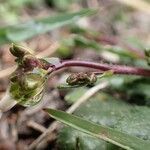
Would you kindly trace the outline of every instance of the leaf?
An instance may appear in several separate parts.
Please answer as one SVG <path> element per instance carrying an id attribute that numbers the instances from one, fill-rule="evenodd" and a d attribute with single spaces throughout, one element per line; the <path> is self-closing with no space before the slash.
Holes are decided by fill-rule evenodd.
<path id="1" fill-rule="evenodd" d="M 135 134 L 134 135 L 131 131 L 130 134 L 127 130 L 117 129 L 119 130 L 138 137 L 143 138 L 141 139 L 146 139 L 150 141 L 150 110 L 148 107 L 144 106 L 136 106 L 130 105 L 120 100 L 113 98 L 113 97 L 103 93 L 102 93 L 100 94 L 99 94 L 95 97 L 85 104 L 80 106 L 80 108 L 76 110 L 75 114 L 86 119 L 91 121 L 96 122 L 102 125 L 106 125 L 113 128 L 116 128 L 120 122 L 124 120 L 126 118 L 130 119 L 128 118 L 132 117 L 133 122 L 130 121 L 125 123 L 127 127 L 130 132 L 133 128 L 128 128 L 131 124 L 138 124 L 139 128 L 134 128 L 134 130 L 136 130 Z M 143 120 L 142 122 L 140 121 Z M 146 133 L 145 131 L 146 129 Z"/>
<path id="2" fill-rule="evenodd" d="M 82 17 L 95 13 L 95 10 L 88 9 L 84 9 L 78 12 L 70 13 L 66 13 L 59 15 L 61 14 L 54 16 L 49 16 L 45 18 L 40 18 L 42 19 L 35 20 L 20 24 L 17 25 L 4 27 L 0 28 L 0 44 L 3 44 L 9 42 L 17 42 L 26 40 L 35 36 L 39 34 L 42 34 L 52 30 L 59 27 L 66 25 L 75 21 L 81 18 Z"/>
<path id="3" fill-rule="evenodd" d="M 92 98 L 87 102 L 79 107 L 75 112 L 76 115 L 87 120 L 91 121 L 104 126 L 110 127 L 114 129 L 128 134 L 132 136 L 140 138 L 150 143 L 150 110 L 148 107 L 142 106 L 136 106 L 130 105 L 120 100 L 117 100 L 107 94 L 101 93 L 102 94 L 98 94 Z M 87 139 L 82 136 L 82 132 L 80 132 L 76 130 L 73 131 L 73 128 L 71 131 L 69 127 L 64 127 L 61 131 L 60 133 L 61 137 L 58 137 L 58 145 L 60 145 L 60 147 L 70 147 L 72 144 L 72 148 L 68 150 L 73 150 L 74 148 L 74 144 L 73 140 L 79 137 L 79 139 L 85 143 L 95 141 L 94 137 L 93 139 L 91 138 Z M 79 94 L 79 90 L 74 90 L 72 95 L 72 97 L 70 92 L 67 101 L 73 101 L 75 98 L 75 94 Z M 69 138 L 66 139 L 67 142 L 64 141 L 63 136 L 64 135 Z M 70 139 L 73 134 L 75 136 L 73 137 L 71 142 Z M 92 150 L 95 148 L 90 148 L 90 146 L 89 146 L 88 150 Z M 80 93 L 80 97 L 84 94 L 84 90 L 83 93 Z M 87 150 L 86 146 L 83 150 Z M 101 142 L 101 140 L 100 143 L 97 143 L 98 146 Z M 68 132 L 65 131 L 68 130 Z"/>
<path id="4" fill-rule="evenodd" d="M 111 78 L 110 81 L 111 87 L 111 91 L 116 92 L 120 92 L 118 93 L 123 94 L 127 97 L 126 99 L 131 103 L 139 105 L 145 105 L 150 106 L 150 91 L 149 93 L 150 85 L 150 80 L 149 78 L 137 77 L 124 77 L 118 76 Z"/>
<path id="5" fill-rule="evenodd" d="M 106 142 L 93 137 L 88 135 L 87 134 L 74 129 L 75 128 L 69 127 L 67 127 L 60 131 L 60 133 L 59 133 L 57 142 L 58 144 L 58 149 L 63 150 L 67 150 L 65 149 L 70 150 L 106 150 L 107 144 L 106 146 Z"/>
<path id="6" fill-rule="evenodd" d="M 97 51 L 100 50 L 101 50 L 101 46 L 96 42 L 94 40 L 90 40 L 80 35 L 76 36 L 74 36 L 75 45 L 78 46 L 87 48 L 91 48 Z"/>
<path id="7" fill-rule="evenodd" d="M 116 145 L 121 147 L 125 149 L 132 150 L 130 149 L 144 150 L 142 149 L 148 150 L 150 147 L 150 143 L 148 143 L 148 142 L 133 136 L 131 136 L 122 132 L 120 132 L 116 130 L 100 125 L 98 125 L 89 121 L 83 119 L 74 115 L 68 114 L 62 111 L 55 110 L 51 109 L 46 109 L 46 110 L 50 115 L 52 117 L 72 127 L 90 135 L 94 137 L 98 138 Z"/>
<path id="8" fill-rule="evenodd" d="M 65 84 L 61 84 L 57 86 L 57 88 L 62 89 L 67 89 L 74 88 L 78 88 L 82 86 L 83 85 L 73 85 Z"/>
<path id="9" fill-rule="evenodd" d="M 63 11 L 67 10 L 71 3 L 72 5 L 73 1 L 71 0 L 50 0 L 50 1 L 52 4 L 53 5 L 58 9 Z"/>
<path id="10" fill-rule="evenodd" d="M 57 50 L 57 52 L 59 56 L 59 57 L 64 59 L 65 57 L 65 59 L 68 58 L 72 55 L 73 55 L 73 51 L 72 48 L 68 48 L 70 47 L 62 44 L 60 44 L 60 46 Z"/>
<path id="11" fill-rule="evenodd" d="M 77 88 L 77 89 L 70 92 L 65 96 L 65 100 L 69 103 L 73 103 L 77 101 L 83 94 L 84 93 L 88 90 L 88 89 L 84 87 L 79 87 L 81 88 Z"/>
<path id="12" fill-rule="evenodd" d="M 106 50 L 111 52 L 115 54 L 117 54 L 121 57 L 130 58 L 135 59 L 139 59 L 139 57 L 133 52 L 126 49 L 122 48 L 118 46 L 108 46 L 110 47 L 106 47 Z"/>
<path id="13" fill-rule="evenodd" d="M 80 35 L 77 34 L 73 35 L 68 37 L 70 38 L 64 39 L 61 41 L 61 45 L 57 50 L 60 55 L 65 57 L 71 54 L 72 54 L 72 49 L 75 49 L 76 47 L 83 48 L 89 48 L 97 52 L 102 52 L 101 55 L 104 56 L 109 54 L 113 54 L 113 56 L 122 62 L 130 64 L 130 65 L 136 63 L 133 59 L 136 60 L 141 61 L 141 63 L 145 62 L 145 61 L 140 59 L 138 55 L 133 52 L 130 51 L 126 49 L 122 48 L 118 46 L 105 45 L 101 44 L 100 43 L 91 39 L 88 39 L 85 35 Z M 94 39 L 93 35 L 91 38 L 93 37 L 93 39 Z M 144 67 L 143 65 L 142 67 Z"/>
<path id="14" fill-rule="evenodd" d="M 71 55 L 72 55 L 73 51 L 73 49 L 77 47 L 86 48 L 90 48 L 96 51 L 101 50 L 101 48 L 99 44 L 93 40 L 83 37 L 85 36 L 79 35 L 71 35 L 73 36 L 69 36 L 69 38 L 63 39 L 62 38 L 60 46 L 57 50 L 58 54 L 62 57 L 66 57 L 65 58 Z"/>

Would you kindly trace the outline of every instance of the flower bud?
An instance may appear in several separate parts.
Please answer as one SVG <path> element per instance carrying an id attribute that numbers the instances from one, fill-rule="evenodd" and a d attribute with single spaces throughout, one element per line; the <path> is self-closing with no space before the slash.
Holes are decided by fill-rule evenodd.
<path id="1" fill-rule="evenodd" d="M 32 70 L 37 67 L 41 67 L 40 64 L 40 60 L 32 55 L 28 55 L 28 54 L 24 56 L 22 62 L 23 67 L 26 69 Z"/>
<path id="2" fill-rule="evenodd" d="M 32 50 L 26 48 L 22 46 L 16 44 L 12 44 L 12 48 L 11 46 L 10 49 L 11 54 L 15 56 L 15 57 L 19 57 L 20 58 L 24 56 L 26 54 L 32 54 L 33 53 Z"/>

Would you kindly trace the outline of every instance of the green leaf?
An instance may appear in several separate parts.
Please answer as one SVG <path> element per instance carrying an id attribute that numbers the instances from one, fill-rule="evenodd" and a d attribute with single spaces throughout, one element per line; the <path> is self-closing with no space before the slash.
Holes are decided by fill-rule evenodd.
<path id="1" fill-rule="evenodd" d="M 78 88 L 82 86 L 83 85 L 73 85 L 65 84 L 61 84 L 57 86 L 57 88 L 62 89 L 67 89 L 74 88 Z"/>
<path id="2" fill-rule="evenodd" d="M 77 89 L 70 92 L 65 96 L 65 100 L 69 103 L 73 103 L 77 101 L 83 94 L 84 93 L 89 89 L 85 87 L 79 87 L 81 88 L 77 88 Z"/>
<path id="3" fill-rule="evenodd" d="M 64 59 L 65 57 L 65 59 L 71 57 L 69 56 L 73 55 L 73 50 L 70 48 L 68 48 L 70 47 L 62 44 L 60 44 L 60 46 L 57 50 L 57 52 L 59 56 L 60 57 Z"/>
<path id="4" fill-rule="evenodd" d="M 148 142 L 133 136 L 131 136 L 122 132 L 116 131 L 118 130 L 111 129 L 111 128 L 100 125 L 98 125 L 89 121 L 83 119 L 74 115 L 68 114 L 62 111 L 55 110 L 51 109 L 47 109 L 47 111 L 50 115 L 52 117 L 72 127 L 88 134 L 92 136 L 103 140 L 114 144 L 126 149 L 131 150 L 131 149 L 144 150 L 142 149 L 148 150 L 150 147 L 150 143 Z"/>
<path id="5" fill-rule="evenodd" d="M 58 145 L 58 149 L 63 150 L 106 150 L 107 144 L 106 146 L 106 142 L 93 137 L 88 135 L 87 134 L 74 129 L 75 128 L 69 127 L 65 127 L 67 128 L 63 128 L 63 130 L 61 130 L 59 134 L 57 139 L 58 139 L 57 141 Z"/>
<path id="6" fill-rule="evenodd" d="M 54 6 L 60 10 L 65 11 L 69 8 L 70 4 L 74 3 L 73 2 L 73 0 L 49 0 Z"/>
<path id="7" fill-rule="evenodd" d="M 101 50 L 101 46 L 96 42 L 94 40 L 90 40 L 80 35 L 76 36 L 75 35 L 74 39 L 76 46 L 78 46 L 88 48 L 86 47 L 91 48 L 97 51 L 100 50 Z"/>
<path id="8" fill-rule="evenodd" d="M 105 48 L 106 50 L 111 52 L 115 54 L 117 54 L 121 57 L 130 58 L 134 59 L 138 59 L 139 57 L 133 52 L 126 49 L 122 48 L 118 46 L 110 46 Z"/>
<path id="9" fill-rule="evenodd" d="M 127 100 L 131 103 L 133 103 L 139 105 L 145 105 L 150 106 L 150 91 L 149 93 L 150 85 L 150 80 L 149 78 L 137 77 L 117 76 L 114 76 L 114 77 L 110 79 L 110 83 L 111 91 L 113 92 L 117 92 L 125 95 Z"/>
<path id="10" fill-rule="evenodd" d="M 100 93 L 102 94 L 97 94 L 88 101 L 82 105 L 75 111 L 75 115 L 98 124 L 113 128 L 116 130 L 123 132 L 150 142 L 150 110 L 148 107 L 142 106 L 136 106 L 130 105 L 120 100 L 116 99 L 109 95 L 104 93 Z M 76 138 L 79 137 L 79 139 L 85 143 L 90 143 L 96 139 L 92 138 L 85 138 L 82 136 L 82 132 L 78 131 L 74 129 L 74 131 L 68 127 L 64 127 L 61 131 L 58 138 L 58 144 L 62 149 L 67 146 L 68 150 L 73 150 L 75 149 L 74 144 Z M 65 100 L 66 98 L 67 102 L 72 102 L 79 99 L 86 91 L 86 90 L 87 89 L 83 90 L 76 89 L 66 95 Z M 91 150 L 96 149 L 94 148 L 102 142 L 100 141 L 96 146 L 91 148 L 89 144 L 89 148 L 85 147 L 84 146 L 83 150 Z M 122 80 L 116 86 L 116 88 L 121 88 Z M 67 142 L 64 141 L 63 136 L 64 135 L 69 138 L 66 139 Z M 106 150 L 110 150 L 111 145 L 110 147 Z M 116 83 L 116 79 L 114 82 Z M 65 131 L 68 130 L 68 132 Z M 141 101 L 143 100 L 142 98 Z M 72 132 L 74 133 L 69 133 Z M 73 137 L 71 136 L 74 135 Z M 68 148 L 71 147 L 70 149 Z"/>
<path id="11" fill-rule="evenodd" d="M 20 24 L 12 26 L 8 26 L 6 27 L 0 28 L 0 44 L 6 43 L 9 42 L 17 42 L 21 41 L 26 40 L 35 36 L 39 34 L 42 34 L 57 28 L 71 23 L 81 18 L 82 17 L 95 13 L 95 10 L 88 9 L 84 9 L 78 12 L 70 13 L 66 13 L 59 15 L 61 14 L 54 16 L 49 16 L 45 18 L 40 18 L 42 19 L 35 20 Z"/>
<path id="12" fill-rule="evenodd" d="M 144 106 L 135 106 L 130 104 L 130 105 L 118 99 L 116 99 L 109 95 L 102 93 L 100 94 L 98 94 L 88 102 L 86 104 L 82 105 L 76 110 L 75 114 L 86 119 L 102 125 L 105 125 L 113 128 L 117 128 L 120 131 L 122 131 L 131 135 L 139 137 L 142 139 L 146 139 L 150 141 L 150 110 L 148 107 Z M 123 120 L 124 123 L 122 125 L 124 124 L 128 130 L 122 130 L 126 128 L 122 126 L 123 127 L 118 128 L 118 124 L 119 126 Z M 125 122 L 124 120 L 131 120 L 132 117 L 132 121 Z"/>

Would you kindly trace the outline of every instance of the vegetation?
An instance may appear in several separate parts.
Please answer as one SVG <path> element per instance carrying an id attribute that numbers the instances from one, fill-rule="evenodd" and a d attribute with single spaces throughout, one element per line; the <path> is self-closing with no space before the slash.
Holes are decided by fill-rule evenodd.
<path id="1" fill-rule="evenodd" d="M 145 25 L 135 13 L 144 14 L 146 18 L 150 14 L 147 8 L 150 8 L 149 2 L 144 2 L 130 3 L 126 1 L 122 3 L 114 2 L 104 2 L 104 8 L 100 10 L 99 1 L 83 1 L 83 3 L 79 1 L 65 0 L 55 2 L 50 0 L 38 1 L 41 7 L 32 1 L 26 0 L 22 1 L 16 0 L 13 2 L 7 0 L 7 2 L 1 2 L 7 13 L 11 17 L 10 9 L 14 9 L 14 15 L 16 19 L 6 21 L 4 16 L 2 22 L 4 26 L 0 28 L 0 44 L 2 47 L 2 64 L 13 64 L 17 66 L 0 71 L 0 82 L 2 77 L 7 81 L 7 75 L 11 74 L 9 78 L 9 84 L 2 84 L 2 89 L 5 85 L 4 91 L 6 91 L 0 102 L 0 111 L 1 115 L 0 130 L 4 130 L 1 124 L 5 121 L 7 126 L 13 124 L 14 130 L 7 131 L 9 136 L 6 138 L 2 135 L 0 143 L 0 148 L 12 149 L 21 149 L 20 144 L 23 140 L 23 149 L 38 149 L 91 150 L 111 150 L 115 149 L 140 150 L 150 150 L 150 83 L 150 50 L 148 40 L 148 30 Z M 33 19 L 21 21 L 17 13 L 24 9 L 27 13 L 41 10 L 52 11 L 55 15 L 44 15 L 40 18 L 35 15 Z M 5 47 L 9 48 L 11 62 L 5 62 L 4 52 Z M 138 29 L 138 24 L 132 24 L 132 17 L 140 22 L 143 30 Z M 109 24 L 106 18 L 109 7 L 112 14 L 109 14 Z M 141 34 L 137 39 L 136 34 L 144 33 L 144 38 Z M 89 7 L 90 3 L 93 7 L 83 9 L 82 6 Z M 12 147 L 7 143 L 6 140 L 10 140 Z M 128 33 L 129 28 L 135 34 Z M 25 135 L 30 142 L 25 142 Z M 48 114 L 53 118 L 59 121 L 53 121 Z M 8 123 L 11 117 L 13 123 Z M 118 11 L 114 5 L 112 4 L 117 4 Z M 100 24 L 101 21 L 106 27 Z M 79 6 L 80 10 L 76 11 Z M 10 45 L 11 42 L 16 44 Z M 75 11 L 71 11 L 74 7 Z M 64 123 L 64 127 L 60 122 Z M 11 140 L 11 136 L 15 139 Z M 26 15 L 22 14 L 23 18 Z M 38 50 L 41 53 L 37 54 Z M 128 9 L 132 7 L 135 9 Z M 97 26 L 100 26 L 100 30 Z M 42 132 L 40 136 L 39 132 Z M 129 6 L 123 5 L 128 4 Z"/>

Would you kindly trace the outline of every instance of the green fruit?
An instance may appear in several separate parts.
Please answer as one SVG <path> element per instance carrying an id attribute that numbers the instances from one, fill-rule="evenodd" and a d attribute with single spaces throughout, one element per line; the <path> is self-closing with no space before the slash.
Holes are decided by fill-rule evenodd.
<path id="1" fill-rule="evenodd" d="M 32 106 L 38 103 L 42 98 L 44 90 L 46 79 L 47 81 L 46 73 L 41 69 L 36 69 L 36 71 L 34 71 L 22 74 L 22 76 L 18 75 L 17 77 L 17 75 L 13 77 L 12 77 L 10 85 L 10 91 L 11 97 L 15 100 L 20 104 L 24 106 Z"/>

